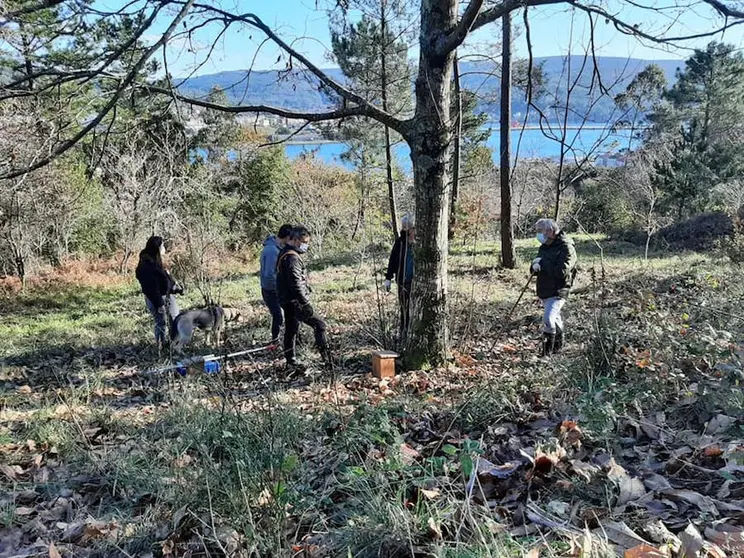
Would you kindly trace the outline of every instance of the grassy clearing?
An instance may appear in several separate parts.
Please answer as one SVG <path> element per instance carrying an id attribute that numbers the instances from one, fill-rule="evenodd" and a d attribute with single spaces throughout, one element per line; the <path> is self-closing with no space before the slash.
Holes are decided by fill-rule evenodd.
<path id="1" fill-rule="evenodd" d="M 395 296 L 380 293 L 372 271 L 383 267 L 381 255 L 349 256 L 313 263 L 310 271 L 318 310 L 328 317 L 341 365 L 333 377 L 312 365 L 318 358 L 307 350 L 311 366 L 305 378 L 285 379 L 278 355 L 268 354 L 233 364 L 220 376 L 146 376 L 140 373 L 162 362 L 151 348 L 149 319 L 133 283 L 34 291 L 18 297 L 2 310 L 3 363 L 0 417 L 0 505 L 0 555 L 49 555 L 50 542 L 65 556 L 403 556 L 480 557 L 522 556 L 537 547 L 542 556 L 613 556 L 631 545 L 616 532 L 620 523 L 651 544 L 680 550 L 676 534 L 691 525 L 734 556 L 736 540 L 716 538 L 722 525 L 734 528 L 744 497 L 744 395 L 741 387 L 744 332 L 739 308 L 744 292 L 738 269 L 703 255 L 656 255 L 645 263 L 635 247 L 601 240 L 603 259 L 593 239 L 578 237 L 582 268 L 577 291 L 568 308 L 569 346 L 564 355 L 548 362 L 536 358 L 541 309 L 527 296 L 507 324 L 503 319 L 526 281 L 524 270 L 500 270 L 496 244 L 454 247 L 451 264 L 454 359 L 448 369 L 408 373 L 384 382 L 370 377 L 369 351 L 395 327 Z M 242 309 L 247 320 L 229 332 L 228 348 L 244 348 L 267 338 L 268 324 L 255 275 L 233 272 L 220 288 L 222 303 Z M 531 241 L 519 244 L 520 259 L 530 261 L 536 251 Z M 660 521 L 669 532 L 668 540 L 643 528 Z M 198 293 L 190 293 L 182 307 L 198 303 Z"/>

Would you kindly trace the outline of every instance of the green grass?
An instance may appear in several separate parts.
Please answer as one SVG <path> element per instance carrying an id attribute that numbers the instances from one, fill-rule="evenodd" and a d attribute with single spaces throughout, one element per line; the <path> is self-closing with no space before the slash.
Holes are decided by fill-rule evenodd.
<path id="1" fill-rule="evenodd" d="M 31 472 L 12 482 L 3 477 L 0 487 L 12 491 L 34 488 L 49 507 L 65 489 L 73 492 L 75 521 L 98 520 L 119 525 L 118 535 L 74 543 L 60 542 L 62 530 L 50 524 L 49 538 L 69 555 L 88 552 L 139 554 L 160 553 L 165 543 L 218 555 L 232 541 L 259 556 L 290 556 L 316 544 L 328 556 L 407 556 L 420 551 L 436 557 L 520 557 L 544 539 L 509 535 L 510 519 L 465 498 L 465 482 L 479 454 L 496 460 L 518 442 L 523 450 L 555 445 L 555 431 L 500 435 L 497 427 L 521 428 L 542 417 L 573 417 L 584 430 L 587 451 L 617 451 L 618 427 L 626 421 L 665 412 L 671 429 L 697 429 L 715 413 L 744 416 L 739 360 L 734 347 L 744 336 L 738 308 L 744 293 L 738 270 L 708 256 L 655 254 L 646 263 L 639 248 L 601 238 L 575 237 L 582 266 L 578 286 L 585 289 L 570 300 L 566 312 L 571 327 L 568 354 L 548 363 L 534 357 L 541 313 L 530 292 L 514 313 L 493 354 L 488 350 L 526 280 L 526 266 L 538 249 L 534 240 L 518 240 L 519 270 L 501 269 L 497 243 L 454 246 L 449 260 L 453 337 L 460 361 L 452 367 L 405 375 L 383 386 L 364 376 L 381 327 L 395 328 L 396 296 L 377 292 L 381 255 L 361 261 L 349 254 L 311 264 L 314 307 L 327 317 L 341 365 L 334 376 L 315 370 L 316 355 L 305 348 L 312 374 L 298 381 L 286 379 L 277 355 L 258 355 L 217 376 L 147 377 L 140 373 L 162 362 L 152 350 L 150 318 L 134 283 L 95 289 L 30 290 L 2 309 L 2 380 L 6 388 L 0 395 L 0 458 Z M 223 304 L 244 310 L 246 322 L 230 330 L 229 346 L 242 349 L 267 336 L 269 322 L 255 274 L 233 269 L 229 277 L 212 287 Z M 576 484 L 576 493 L 569 497 L 553 486 L 535 488 L 530 500 L 541 505 L 560 497 L 602 507 L 613 486 Z M 0 521 L 17 529 L 27 521 L 13 505 L 1 505 Z M 556 535 L 540 556 L 563 556 L 569 550 L 566 539 Z M 699 399 L 675 413 L 677 400 L 694 386 Z M 200 303 L 200 294 L 192 289 L 179 301 L 183 308 Z M 605 285 L 596 241 L 604 248 Z M 404 444 L 418 447 L 419 457 L 407 456 Z M 193 352 L 211 351 L 196 337 Z M 389 322 L 380 325 L 380 306 Z M 50 475 L 34 477 L 45 466 Z"/>

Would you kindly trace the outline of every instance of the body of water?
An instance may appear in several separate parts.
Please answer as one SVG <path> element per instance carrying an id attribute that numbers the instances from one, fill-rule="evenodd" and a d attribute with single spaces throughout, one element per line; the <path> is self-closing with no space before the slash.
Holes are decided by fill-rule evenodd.
<path id="1" fill-rule="evenodd" d="M 610 134 L 604 129 L 585 128 L 581 130 L 567 130 L 566 143 L 572 146 L 573 152 L 567 153 L 567 161 L 580 160 L 590 153 L 596 157 L 598 164 L 610 166 L 616 163 L 614 158 L 620 150 L 628 148 L 631 135 L 630 130 L 619 130 Z M 557 160 L 561 153 L 561 143 L 548 137 L 539 129 L 531 129 L 523 130 L 517 129 L 512 131 L 512 158 L 527 159 L 548 159 Z M 290 158 L 295 158 L 303 154 L 313 154 L 324 162 L 351 168 L 350 164 L 342 160 L 341 155 L 348 149 L 344 143 L 320 142 L 318 143 L 305 143 L 287 144 L 284 149 Z M 399 164 L 406 172 L 411 170 L 410 151 L 407 144 L 403 142 L 395 146 L 394 151 Z M 499 140 L 498 129 L 495 129 L 486 144 L 493 152 L 494 161 L 498 164 L 499 158 Z"/>

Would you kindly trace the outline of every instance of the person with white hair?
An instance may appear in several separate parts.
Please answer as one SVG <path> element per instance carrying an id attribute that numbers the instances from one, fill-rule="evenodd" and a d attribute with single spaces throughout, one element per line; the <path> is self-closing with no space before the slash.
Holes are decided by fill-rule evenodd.
<path id="1" fill-rule="evenodd" d="M 537 239 L 540 243 L 538 257 L 534 259 L 531 265 L 531 272 L 537 276 L 537 295 L 544 303 L 543 329 L 544 333 L 542 355 L 547 356 L 559 352 L 564 342 L 564 327 L 561 311 L 569 295 L 575 274 L 577 258 L 573 240 L 565 234 L 553 219 L 541 219 L 536 223 Z"/>
<path id="2" fill-rule="evenodd" d="M 395 278 L 397 285 L 400 310 L 400 328 L 401 338 L 404 338 L 408 331 L 410 316 L 410 298 L 414 267 L 414 255 L 413 245 L 415 241 L 415 220 L 413 214 L 407 213 L 401 218 L 401 231 L 393 246 L 389 259 L 384 285 L 387 292 L 390 292 L 393 278 Z"/>

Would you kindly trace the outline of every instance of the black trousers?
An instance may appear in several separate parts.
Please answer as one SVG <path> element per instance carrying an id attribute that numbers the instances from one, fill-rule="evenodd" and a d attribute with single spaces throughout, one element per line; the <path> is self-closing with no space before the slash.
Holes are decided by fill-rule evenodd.
<path id="1" fill-rule="evenodd" d="M 408 333 L 410 322 L 410 312 L 411 292 L 412 282 L 398 283 L 398 299 L 400 310 L 400 330 L 401 338 L 404 338 Z"/>
<path id="2" fill-rule="evenodd" d="M 316 346 L 320 352 L 324 352 L 327 348 L 326 324 L 321 318 L 315 315 L 309 304 L 303 307 L 296 303 L 286 303 L 281 305 L 284 312 L 285 323 L 284 344 L 284 351 L 285 357 L 288 363 L 294 363 L 296 359 L 296 340 L 299 328 L 301 322 L 311 327 L 314 331 Z"/>

